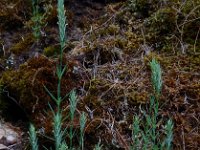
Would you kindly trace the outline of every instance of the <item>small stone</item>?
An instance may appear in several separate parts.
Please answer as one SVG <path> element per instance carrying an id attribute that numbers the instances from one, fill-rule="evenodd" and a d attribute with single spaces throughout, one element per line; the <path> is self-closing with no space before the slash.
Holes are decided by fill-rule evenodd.
<path id="1" fill-rule="evenodd" d="M 20 137 L 21 135 L 19 129 L 15 127 L 8 123 L 3 122 L 1 123 L 0 121 L 0 144 L 2 144 L 6 146 L 14 145 L 15 144 L 20 142 Z"/>
<path id="2" fill-rule="evenodd" d="M 0 144 L 0 150 L 7 150 L 8 148 L 8 147 L 2 144 Z"/>
<path id="3" fill-rule="evenodd" d="M 12 135 L 8 135 L 6 138 L 6 141 L 8 145 L 12 145 L 17 143 L 17 139 L 16 136 Z"/>

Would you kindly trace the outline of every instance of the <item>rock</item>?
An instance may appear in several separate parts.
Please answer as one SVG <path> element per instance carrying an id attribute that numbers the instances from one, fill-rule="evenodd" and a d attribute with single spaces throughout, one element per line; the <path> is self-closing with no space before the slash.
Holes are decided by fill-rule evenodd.
<path id="1" fill-rule="evenodd" d="M 2 144 L 0 144 L 0 150 L 5 150 L 10 149 L 8 147 Z"/>
<path id="2" fill-rule="evenodd" d="M 7 146 L 9 146 L 15 144 L 20 143 L 21 135 L 21 133 L 18 128 L 15 127 L 8 123 L 5 123 L 0 121 L 0 150 L 4 147 Z"/>

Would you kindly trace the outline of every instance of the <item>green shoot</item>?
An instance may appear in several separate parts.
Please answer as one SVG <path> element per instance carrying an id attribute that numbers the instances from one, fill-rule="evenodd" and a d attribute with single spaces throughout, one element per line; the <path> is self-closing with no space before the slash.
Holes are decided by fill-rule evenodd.
<path id="1" fill-rule="evenodd" d="M 139 138 L 138 138 L 140 133 L 140 129 L 139 124 L 140 126 L 140 121 L 138 116 L 135 116 L 133 119 L 133 121 L 132 130 L 133 128 L 132 133 L 132 139 L 134 147 L 132 145 L 131 149 L 133 150 L 137 150 L 139 146 L 140 140 L 139 142 Z"/>
<path id="2" fill-rule="evenodd" d="M 70 144 L 70 149 L 72 149 L 73 135 L 74 137 L 73 128 L 73 123 L 76 107 L 77 103 L 77 99 L 76 94 L 74 90 L 72 90 L 72 92 L 70 94 L 70 100 L 69 98 L 70 104 L 70 128 L 69 132 Z"/>
<path id="3" fill-rule="evenodd" d="M 32 26 L 33 34 L 33 35 L 37 41 L 38 41 L 41 35 L 41 29 L 42 25 L 43 15 L 40 14 L 39 9 L 39 0 L 32 0 L 32 7 L 33 13 L 32 11 L 33 17 L 31 19 L 33 23 L 33 28 Z"/>
<path id="4" fill-rule="evenodd" d="M 80 142 L 79 140 L 80 144 L 78 145 L 80 145 L 80 149 L 83 150 L 84 148 L 84 130 L 86 122 L 87 120 L 86 115 L 84 112 L 81 114 L 80 121 Z"/>
<path id="5" fill-rule="evenodd" d="M 162 85 L 162 81 L 161 74 L 162 74 L 160 65 L 154 58 L 150 63 L 150 65 L 152 73 L 151 80 L 152 78 L 152 83 L 154 90 L 156 94 L 157 95 L 159 96 L 161 92 Z"/>
<path id="6" fill-rule="evenodd" d="M 166 145 L 166 150 L 171 150 L 172 148 L 173 134 L 173 123 L 171 119 L 170 118 L 167 122 L 167 124 L 165 126 L 166 134 L 166 138 L 163 144 L 164 145 Z"/>
<path id="7" fill-rule="evenodd" d="M 144 115 L 144 120 L 145 122 L 140 121 L 139 117 L 137 116 L 136 115 L 133 119 L 132 134 L 132 139 L 133 143 L 130 148 L 132 150 L 136 150 L 140 149 L 145 150 L 151 149 L 155 150 L 162 149 L 170 150 L 172 146 L 171 145 L 173 137 L 173 124 L 172 120 L 168 120 L 168 121 L 165 127 L 165 132 L 166 136 L 163 140 L 163 143 L 161 140 L 161 135 L 160 131 L 157 131 L 158 118 L 159 110 L 159 105 L 158 100 L 161 93 L 162 87 L 161 69 L 160 65 L 154 58 L 150 63 L 151 70 L 152 72 L 152 76 L 151 78 L 154 91 L 154 95 L 151 95 L 150 100 L 150 104 L 147 115 L 146 111 L 142 111 Z M 143 129 L 140 128 L 140 126 L 143 126 Z"/>
<path id="8" fill-rule="evenodd" d="M 39 149 L 38 146 L 38 140 L 36 134 L 35 127 L 31 124 L 29 128 L 30 141 L 32 148 L 32 150 L 38 150 Z"/>
<path id="9" fill-rule="evenodd" d="M 101 146 L 99 141 L 97 145 L 96 143 L 94 150 L 102 150 L 102 144 Z"/>

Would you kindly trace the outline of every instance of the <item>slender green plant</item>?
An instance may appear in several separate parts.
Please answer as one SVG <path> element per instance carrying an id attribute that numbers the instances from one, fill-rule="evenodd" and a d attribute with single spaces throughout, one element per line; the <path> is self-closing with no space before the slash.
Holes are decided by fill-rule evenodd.
<path id="1" fill-rule="evenodd" d="M 70 145 L 70 149 L 72 149 L 73 137 L 74 137 L 73 124 L 74 117 L 76 109 L 77 103 L 77 98 L 74 90 L 72 90 L 72 92 L 70 94 L 70 100 L 69 98 L 70 104 L 70 126 L 69 133 Z"/>
<path id="2" fill-rule="evenodd" d="M 86 114 L 84 112 L 81 114 L 80 121 L 80 136 L 79 145 L 81 150 L 85 149 L 84 148 L 84 130 L 86 122 L 87 121 Z"/>
<path id="3" fill-rule="evenodd" d="M 171 150 L 172 148 L 173 134 L 173 122 L 170 118 L 167 122 L 167 124 L 165 126 L 166 133 L 166 137 L 164 141 L 162 146 L 166 148 L 166 150 Z"/>
<path id="4" fill-rule="evenodd" d="M 140 144 L 139 138 L 140 130 L 141 132 L 140 128 L 139 124 L 140 126 L 140 120 L 138 116 L 134 116 L 133 119 L 132 130 L 133 128 L 132 133 L 132 140 L 134 144 L 134 148 L 132 145 L 131 148 L 133 150 L 137 150 Z"/>
<path id="5" fill-rule="evenodd" d="M 150 63 L 151 71 L 152 73 L 151 78 L 153 87 L 155 94 L 159 96 L 161 94 L 162 84 L 162 73 L 160 65 L 154 58 Z"/>
<path id="6" fill-rule="evenodd" d="M 61 145 L 60 149 L 58 150 L 68 150 L 69 149 L 66 143 L 64 141 Z"/>
<path id="7" fill-rule="evenodd" d="M 64 1 L 65 0 L 58 0 L 57 6 L 58 5 L 57 9 L 58 15 L 58 19 L 59 33 L 60 47 L 61 45 L 60 50 L 60 63 L 59 68 L 60 66 L 59 70 L 62 71 L 62 64 L 63 54 L 64 48 L 66 44 L 66 29 L 67 23 L 65 14 Z"/>
<path id="8" fill-rule="evenodd" d="M 61 143 L 64 141 L 62 141 L 63 139 L 63 138 L 62 123 L 61 125 L 62 121 L 62 116 L 61 112 L 58 112 L 54 114 L 54 119 L 53 123 L 54 121 L 53 129 L 55 141 L 55 149 L 58 150 L 60 149 Z"/>
<path id="9" fill-rule="evenodd" d="M 102 150 L 102 144 L 101 146 L 99 141 L 97 145 L 96 143 L 94 150 Z"/>
<path id="10" fill-rule="evenodd" d="M 55 95 L 49 91 L 47 87 L 45 85 L 44 87 L 48 94 L 56 104 L 56 111 L 54 111 L 50 105 L 53 115 L 53 132 L 55 143 L 55 150 L 73 150 L 73 139 L 75 132 L 73 128 L 73 122 L 75 114 L 77 103 L 77 98 L 76 94 L 74 90 L 71 91 L 69 96 L 70 108 L 69 116 L 70 118 L 70 124 L 69 131 L 68 133 L 67 131 L 67 128 L 63 130 L 62 127 L 62 123 L 64 118 L 62 115 L 62 111 L 61 104 L 65 97 L 62 97 L 61 92 L 61 83 L 63 76 L 67 69 L 67 65 L 63 65 L 63 56 L 64 48 L 66 44 L 66 30 L 67 22 L 65 14 L 64 4 L 64 0 L 58 0 L 57 6 L 58 18 L 59 35 L 60 45 L 60 50 L 59 61 L 56 67 L 56 74 L 58 79 L 57 86 L 57 94 Z M 86 121 L 86 117 L 85 113 L 82 113 L 80 119 L 80 148 L 83 150 L 84 146 L 84 130 Z M 68 134 L 70 140 L 69 147 L 64 139 L 66 135 L 67 132 Z M 37 14 L 38 11 L 36 7 L 34 10 L 34 14 Z M 35 0 L 33 0 L 35 3 L 39 1 Z M 33 128 L 32 124 L 31 126 L 31 130 Z M 36 138 L 36 134 L 33 134 L 35 137 Z M 32 141 L 31 144 L 35 144 Z M 36 143 L 34 146 L 38 145 Z M 34 140 L 32 137 L 31 140 L 33 139 Z"/>
<path id="11" fill-rule="evenodd" d="M 55 145 L 55 149 L 58 150 L 62 149 L 68 145 L 60 143 L 67 143 L 63 140 L 64 138 L 64 131 L 62 131 L 62 116 L 61 103 L 63 99 L 61 95 L 61 81 L 64 74 L 66 70 L 67 66 L 65 65 L 63 69 L 62 65 L 63 49 L 64 49 L 66 42 L 65 32 L 66 30 L 66 20 L 64 6 L 64 0 L 58 0 L 57 6 L 58 18 L 59 33 L 60 41 L 60 61 L 56 68 L 56 73 L 58 78 L 57 91 L 57 98 L 53 96 L 53 95 L 46 87 L 45 89 L 56 103 L 57 105 L 57 110 L 54 114 L 54 128 L 53 133 L 54 131 Z"/>
<path id="12" fill-rule="evenodd" d="M 58 18 L 59 33 L 60 41 L 60 61 L 56 68 L 56 72 L 58 80 L 57 89 L 57 98 L 46 88 L 45 88 L 48 93 L 55 102 L 56 102 L 57 106 L 57 110 L 54 114 L 54 122 L 53 129 L 54 127 L 53 133 L 54 131 L 55 144 L 55 148 L 56 150 L 60 150 L 62 148 L 66 147 L 66 144 L 60 144 L 63 143 L 67 143 L 63 140 L 64 138 L 64 131 L 62 131 L 62 121 L 63 117 L 62 116 L 61 103 L 63 99 L 61 95 L 61 81 L 64 74 L 66 70 L 67 66 L 65 65 L 63 69 L 62 65 L 63 49 L 64 49 L 66 42 L 65 32 L 66 30 L 66 20 L 64 6 L 64 0 L 58 0 L 57 6 Z"/>
<path id="13" fill-rule="evenodd" d="M 142 137 L 142 139 L 143 145 L 141 146 L 143 150 L 147 150 L 149 146 L 149 137 L 145 129 L 145 132 L 141 131 Z M 141 148 L 140 147 L 140 149 L 141 149 Z"/>
<path id="14" fill-rule="evenodd" d="M 44 17 L 39 11 L 39 0 L 32 0 L 32 17 L 31 19 L 33 23 L 32 29 L 33 31 L 33 35 L 37 41 L 38 41 L 41 35 L 41 31 L 42 25 L 43 24 L 42 21 Z"/>
<path id="15" fill-rule="evenodd" d="M 160 150 L 168 149 L 166 150 L 171 150 L 172 146 L 171 145 L 173 138 L 173 124 L 172 120 L 169 119 L 166 125 L 165 126 L 165 131 L 166 137 L 163 139 L 161 139 L 160 132 L 161 131 L 157 131 L 157 127 L 159 110 L 159 105 L 158 101 L 161 93 L 162 88 L 162 84 L 161 69 L 160 65 L 154 58 L 150 63 L 151 70 L 152 74 L 151 78 L 154 91 L 154 94 L 150 96 L 150 103 L 148 111 L 148 113 L 145 111 L 143 111 L 145 123 L 140 121 L 138 116 L 136 115 L 133 120 L 133 122 L 132 139 L 133 143 L 130 148 L 132 150 L 136 150 L 140 149 L 145 150 L 150 149 L 155 150 L 162 149 Z M 141 124 L 143 124 L 143 129 L 140 128 Z"/>
<path id="16" fill-rule="evenodd" d="M 39 149 L 38 146 L 38 140 L 36 134 L 35 127 L 31 124 L 29 128 L 30 141 L 32 148 L 32 150 L 38 150 Z"/>
<path id="17" fill-rule="evenodd" d="M 147 125 L 146 123 L 147 127 L 151 130 L 148 130 L 149 137 L 152 141 L 153 145 L 156 146 L 156 140 L 158 135 L 156 134 L 159 132 L 156 132 L 157 124 L 158 110 L 158 106 L 159 106 L 157 101 L 156 101 L 154 96 L 151 96 L 150 99 L 150 109 L 149 111 L 150 115 L 145 114 L 146 121 Z"/>
<path id="18" fill-rule="evenodd" d="M 66 28 L 66 20 L 64 6 L 64 1 L 62 0 L 58 0 L 58 9 L 57 7 L 58 15 L 58 24 L 59 28 L 60 46 L 61 44 L 60 51 L 60 61 L 56 68 L 56 73 L 58 78 L 57 91 L 57 97 L 55 96 L 44 86 L 45 89 L 50 96 L 55 102 L 57 107 L 57 111 L 55 112 L 53 112 L 53 130 L 55 142 L 55 149 L 57 150 L 64 149 L 64 147 L 67 147 L 64 140 L 63 141 L 64 133 L 66 132 L 62 131 L 62 111 L 60 107 L 61 103 L 63 99 L 61 95 L 61 81 L 64 74 L 66 70 L 66 64 L 63 69 L 62 64 L 63 50 L 65 46 L 66 40 L 65 34 Z M 32 0 L 33 8 L 33 16 L 37 16 L 39 12 L 38 13 L 38 8 L 37 3 L 38 5 L 38 0 Z M 37 27 L 33 29 L 37 29 L 39 28 L 39 24 L 36 23 L 36 25 Z M 36 36 L 37 38 L 39 33 L 35 32 L 38 34 L 35 34 Z M 39 30 L 33 30 L 34 32 Z"/>

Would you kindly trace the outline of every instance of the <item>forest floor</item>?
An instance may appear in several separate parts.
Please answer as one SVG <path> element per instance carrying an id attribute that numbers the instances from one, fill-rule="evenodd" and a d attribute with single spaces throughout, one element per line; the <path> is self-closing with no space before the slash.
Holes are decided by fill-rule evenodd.
<path id="1" fill-rule="evenodd" d="M 85 134 L 85 149 L 93 149 L 95 144 L 101 142 L 103 149 L 128 149 L 131 139 L 133 116 L 137 114 L 142 117 L 141 107 L 145 109 L 149 104 L 150 97 L 153 92 L 151 81 L 151 73 L 149 62 L 154 58 L 160 63 L 162 70 L 163 87 L 160 100 L 159 117 L 163 119 L 157 130 L 161 131 L 166 120 L 170 118 L 174 121 L 173 150 L 198 150 L 200 146 L 200 44 L 200 6 L 200 2 L 193 0 L 189 2 L 176 1 L 158 2 L 142 1 L 135 6 L 131 5 L 131 2 L 122 0 L 114 1 L 76 0 L 66 1 L 66 13 L 68 22 L 67 31 L 67 45 L 64 52 L 64 63 L 69 66 L 62 82 L 62 95 L 69 93 L 72 89 L 76 89 L 78 98 L 77 113 L 74 122 L 74 128 L 79 129 L 78 120 L 79 112 L 87 112 L 87 120 Z M 57 23 L 56 0 L 40 2 L 39 6 L 41 12 L 44 16 L 41 22 L 41 36 L 39 40 L 35 40 L 32 33 L 32 28 L 34 24 L 32 20 L 31 2 L 20 0 L 0 0 L 0 83 L 1 87 L 0 108 L 0 149 L 4 146 L 11 149 L 30 149 L 28 142 L 28 127 L 30 122 L 34 123 L 37 128 L 43 145 L 47 145 L 53 142 L 43 135 L 51 135 L 52 128 L 51 118 L 52 114 L 48 104 L 55 105 L 44 89 L 44 84 L 51 91 L 56 93 L 57 79 L 55 73 L 55 68 L 58 61 L 59 45 L 59 40 Z M 17 139 L 14 143 L 5 143 L 5 130 L 14 134 Z M 69 103 L 67 99 L 62 103 L 63 113 L 68 114 Z"/>

